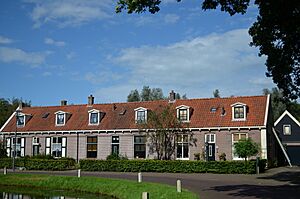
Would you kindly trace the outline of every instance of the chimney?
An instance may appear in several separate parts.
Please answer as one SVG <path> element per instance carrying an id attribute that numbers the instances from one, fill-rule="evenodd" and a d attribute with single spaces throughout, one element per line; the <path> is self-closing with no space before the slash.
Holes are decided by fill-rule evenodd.
<path id="1" fill-rule="evenodd" d="M 23 103 L 20 101 L 17 109 L 20 110 L 22 110 L 23 107 Z"/>
<path id="2" fill-rule="evenodd" d="M 91 94 L 88 98 L 88 105 L 93 105 L 94 103 L 94 98 Z"/>
<path id="3" fill-rule="evenodd" d="M 61 106 L 66 106 L 67 104 L 67 100 L 61 100 Z"/>
<path id="4" fill-rule="evenodd" d="M 174 90 L 172 90 L 169 95 L 169 101 L 170 103 L 175 102 L 175 98 L 176 92 L 175 94 Z"/>

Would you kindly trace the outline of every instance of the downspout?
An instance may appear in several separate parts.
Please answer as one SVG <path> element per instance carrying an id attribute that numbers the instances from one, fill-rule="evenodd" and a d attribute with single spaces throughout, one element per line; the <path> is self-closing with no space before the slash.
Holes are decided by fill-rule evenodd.
<path id="1" fill-rule="evenodd" d="M 273 134 L 275 135 L 276 139 L 278 142 L 282 151 L 283 151 L 285 157 L 288 162 L 289 166 L 292 167 L 290 160 L 287 153 L 286 152 L 277 134 L 275 129 L 274 128 L 273 126 L 272 128 Z"/>
<path id="2" fill-rule="evenodd" d="M 76 160 L 78 164 L 79 162 L 79 134 L 77 131 L 77 155 Z"/>

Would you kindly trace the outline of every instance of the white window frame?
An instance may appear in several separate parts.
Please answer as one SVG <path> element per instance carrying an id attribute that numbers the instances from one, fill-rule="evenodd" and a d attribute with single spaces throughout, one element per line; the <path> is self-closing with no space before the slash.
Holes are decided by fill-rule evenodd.
<path id="1" fill-rule="evenodd" d="M 53 145 L 53 138 L 59 139 L 58 138 L 61 136 L 56 136 L 52 137 L 46 137 L 46 145 L 45 149 L 46 147 L 45 153 L 46 151 L 46 155 L 52 155 Z M 67 137 L 60 137 L 62 138 L 61 149 L 61 157 L 53 157 L 55 158 L 59 158 L 66 157 L 67 153 L 66 148 L 67 150 Z"/>
<path id="2" fill-rule="evenodd" d="M 19 113 L 16 115 L 17 119 L 17 127 L 20 128 L 25 126 L 26 124 L 26 115 L 23 113 Z M 19 125 L 18 122 L 19 122 L 18 117 L 23 117 L 24 124 L 23 125 Z"/>
<path id="3" fill-rule="evenodd" d="M 238 102 L 236 103 L 231 105 L 232 109 L 232 121 L 245 121 L 247 117 L 246 114 L 246 112 L 247 108 L 246 110 L 247 105 L 243 103 Z M 235 111 L 234 113 L 235 108 L 240 108 L 242 107 L 244 112 L 243 116 L 245 117 L 242 118 L 235 118 Z"/>
<path id="4" fill-rule="evenodd" d="M 205 134 L 205 143 L 216 143 L 216 134 L 212 133 L 210 134 Z M 212 141 L 211 137 L 212 139 L 212 136 L 214 140 Z"/>
<path id="5" fill-rule="evenodd" d="M 147 111 L 149 110 L 143 107 L 139 107 L 139 108 L 134 109 L 135 113 L 135 122 L 136 124 L 145 123 L 147 122 Z M 138 112 L 144 112 L 144 116 L 145 114 L 144 120 L 138 120 Z"/>
<path id="6" fill-rule="evenodd" d="M 176 160 L 189 160 L 190 154 L 190 152 L 189 141 L 185 142 L 184 139 L 185 136 L 187 136 L 188 141 L 189 139 L 189 135 L 185 134 L 178 134 L 176 137 Z M 182 157 L 179 157 L 178 159 L 177 154 L 177 146 L 181 144 L 182 146 L 181 150 Z M 184 147 L 182 147 L 186 144 L 187 144 L 188 150 L 188 157 L 186 158 L 183 157 L 184 151 Z M 178 140 L 178 136 L 180 136 L 181 140 L 179 142 Z"/>
<path id="7" fill-rule="evenodd" d="M 100 121 L 100 111 L 95 109 L 91 109 L 93 110 L 88 111 L 89 115 L 89 125 L 99 125 Z M 94 114 L 96 113 L 98 118 L 97 119 L 97 123 L 91 123 L 91 115 Z"/>
<path id="8" fill-rule="evenodd" d="M 55 125 L 58 126 L 64 126 L 66 124 L 67 116 L 67 112 L 62 111 L 58 111 L 56 112 L 55 113 L 56 116 L 55 119 L 56 117 L 55 121 Z M 64 120 L 63 124 L 58 124 L 58 115 L 64 115 Z"/>
<path id="9" fill-rule="evenodd" d="M 232 160 L 243 160 L 243 158 L 237 157 L 234 153 L 234 149 L 235 151 L 234 147 L 234 143 L 237 143 L 241 138 L 241 134 L 245 134 L 246 135 L 246 139 L 248 139 L 248 133 L 244 132 L 234 132 L 236 133 L 232 133 Z M 234 141 L 234 135 L 235 135 L 237 134 L 239 135 L 239 139 L 238 141 Z"/>
<path id="10" fill-rule="evenodd" d="M 289 124 L 284 124 L 283 127 L 283 135 L 291 135 L 292 133 L 291 125 Z M 286 129 L 288 127 L 289 131 L 287 134 Z"/>
<path id="11" fill-rule="evenodd" d="M 177 113 L 177 119 L 181 122 L 190 122 L 190 107 L 185 105 L 181 105 L 176 107 Z M 181 120 L 180 117 L 180 110 L 186 110 L 187 112 L 187 120 Z"/>

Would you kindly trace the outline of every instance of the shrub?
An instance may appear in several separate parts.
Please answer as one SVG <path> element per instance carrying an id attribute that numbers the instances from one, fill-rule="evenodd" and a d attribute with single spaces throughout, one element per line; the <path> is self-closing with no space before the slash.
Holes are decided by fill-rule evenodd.
<path id="1" fill-rule="evenodd" d="M 116 153 L 113 153 L 109 155 L 106 157 L 106 160 L 126 160 L 129 159 L 125 156 L 120 155 Z"/>
<path id="2" fill-rule="evenodd" d="M 15 166 L 18 167 L 23 167 L 29 170 L 64 170 L 71 169 L 75 168 L 75 160 L 71 158 L 51 159 L 31 157 L 25 156 L 27 157 L 21 158 L 16 158 L 15 161 Z M 4 159 L 0 159 L 0 168 L 5 168 L 3 167 L 12 168 L 12 159 L 10 158 L 2 158 Z"/>
<path id="3" fill-rule="evenodd" d="M 106 171 L 129 172 L 159 172 L 182 173 L 226 173 L 253 174 L 257 171 L 255 170 L 256 162 L 254 161 L 245 162 L 241 161 L 211 161 L 207 162 L 203 161 L 191 161 L 169 160 L 166 161 L 162 160 L 90 160 L 84 159 L 80 161 L 80 169 L 87 171 Z"/>

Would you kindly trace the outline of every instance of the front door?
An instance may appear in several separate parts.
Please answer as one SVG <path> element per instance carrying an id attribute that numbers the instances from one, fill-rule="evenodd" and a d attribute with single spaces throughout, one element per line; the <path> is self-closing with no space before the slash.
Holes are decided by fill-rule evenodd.
<path id="1" fill-rule="evenodd" d="M 206 143 L 206 157 L 207 161 L 215 161 L 215 143 Z"/>
<path id="2" fill-rule="evenodd" d="M 215 134 L 206 134 L 205 137 L 205 146 L 206 160 L 209 161 L 215 161 Z"/>

